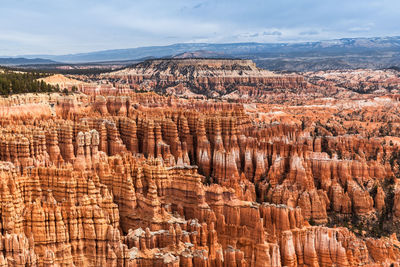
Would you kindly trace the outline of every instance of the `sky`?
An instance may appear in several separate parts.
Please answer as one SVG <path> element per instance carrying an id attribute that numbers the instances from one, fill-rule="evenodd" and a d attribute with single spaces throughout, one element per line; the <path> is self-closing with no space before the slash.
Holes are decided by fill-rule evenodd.
<path id="1" fill-rule="evenodd" d="M 12 56 L 28 54 L 64 54 L 146 46 L 196 42 L 221 43 L 244 42 L 295 42 L 325 40 L 349 37 L 376 37 L 400 35 L 400 0 L 240 0 L 159 0 L 130 0 L 0 0 L 0 56 Z"/>

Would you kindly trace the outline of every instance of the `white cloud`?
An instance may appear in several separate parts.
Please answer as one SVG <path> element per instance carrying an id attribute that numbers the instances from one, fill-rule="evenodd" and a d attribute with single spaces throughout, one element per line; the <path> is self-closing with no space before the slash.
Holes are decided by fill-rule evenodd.
<path id="1" fill-rule="evenodd" d="M 8 31 L 0 31 L 0 40 L 3 41 L 15 42 L 23 44 L 33 44 L 37 45 L 38 44 L 42 44 L 50 41 L 50 37 L 42 35 L 32 34 L 26 32 Z"/>
<path id="2" fill-rule="evenodd" d="M 30 53 L 66 53 L 85 52 L 105 49 L 126 48 L 151 45 L 163 45 L 181 42 L 287 42 L 323 40 L 346 37 L 398 35 L 398 8 L 400 8 L 400 1 L 396 0 L 342 0 L 330 1 L 308 0 L 287 0 L 273 1 L 249 0 L 245 2 L 236 0 L 173 0 L 169 1 L 153 0 L 130 1 L 126 0 L 88 0 L 84 1 L 72 0 L 20 0 L 18 1 L 3 1 L 0 22 L 0 53 L 12 51 Z"/>

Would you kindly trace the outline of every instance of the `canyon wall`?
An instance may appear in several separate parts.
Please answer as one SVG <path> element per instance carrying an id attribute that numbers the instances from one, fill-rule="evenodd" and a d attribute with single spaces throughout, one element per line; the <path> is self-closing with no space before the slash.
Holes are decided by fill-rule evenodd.
<path id="1" fill-rule="evenodd" d="M 37 99 L 22 96 L 17 103 L 1 100 L 5 115 L 0 117 L 0 196 L 1 200 L 0 219 L 0 263 L 4 266 L 299 266 L 389 266 L 400 263 L 400 247 L 394 226 L 400 216 L 400 188 L 398 180 L 399 145 L 385 141 L 385 137 L 367 137 L 372 130 L 365 126 L 363 134 L 351 134 L 345 123 L 334 126 L 317 116 L 301 123 L 295 123 L 300 117 L 290 117 L 291 123 L 265 121 L 259 116 L 269 107 L 261 105 L 254 108 L 240 104 L 159 96 L 152 93 L 134 94 L 119 96 L 74 94 L 70 96 L 42 97 L 39 102 L 51 113 L 25 112 Z M 378 118 L 379 113 L 373 113 L 370 118 Z M 354 119 L 359 115 L 345 113 Z"/>

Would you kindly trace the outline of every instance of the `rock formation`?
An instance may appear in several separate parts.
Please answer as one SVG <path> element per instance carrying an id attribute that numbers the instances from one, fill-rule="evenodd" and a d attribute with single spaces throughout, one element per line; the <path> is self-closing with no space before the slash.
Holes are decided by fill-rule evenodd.
<path id="1" fill-rule="evenodd" d="M 398 266 L 400 262 L 400 244 L 396 237 L 400 216 L 400 179 L 399 105 L 397 96 L 377 97 L 366 94 L 356 99 L 317 98 L 313 100 L 293 99 L 280 106 L 274 97 L 263 103 L 235 103 L 122 91 L 114 94 L 102 89 L 94 95 L 79 94 L 32 97 L 27 95 L 1 100 L 0 129 L 0 266 L 268 266 Z M 202 61 L 178 60 L 174 62 L 155 61 L 142 63 L 128 73 L 118 72 L 108 74 L 139 88 L 144 85 L 167 89 L 178 82 L 207 94 L 239 90 L 265 95 L 267 89 L 285 90 L 288 86 L 305 92 L 316 89 L 302 78 L 295 75 L 286 78 L 260 70 L 249 61 Z M 28 108 L 39 103 L 45 108 L 28 113 Z M 306 101 L 308 105 L 290 105 L 297 101 Z"/>

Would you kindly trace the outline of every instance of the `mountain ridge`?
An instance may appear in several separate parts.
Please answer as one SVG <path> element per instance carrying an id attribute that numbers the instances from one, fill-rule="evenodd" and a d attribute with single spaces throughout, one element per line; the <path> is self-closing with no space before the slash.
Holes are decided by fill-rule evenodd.
<path id="1" fill-rule="evenodd" d="M 230 56 L 262 53 L 265 54 L 272 53 L 272 54 L 300 52 L 304 53 L 311 52 L 307 50 L 323 49 L 326 52 L 354 52 L 353 50 L 362 48 L 362 53 L 371 50 L 398 50 L 400 53 L 400 36 L 394 36 L 392 37 L 351 38 L 345 38 L 322 41 L 290 43 L 259 43 L 253 42 L 231 43 L 179 43 L 162 46 L 147 46 L 134 48 L 116 49 L 103 50 L 91 52 L 60 55 L 23 55 L 23 57 L 30 58 L 36 57 L 69 63 L 90 62 L 109 60 L 129 60 L 147 56 L 160 57 L 171 56 L 182 53 L 199 51 L 200 50 L 223 53 Z M 339 48 L 343 51 L 334 51 Z"/>
<path id="2" fill-rule="evenodd" d="M 16 65 L 20 65 L 39 64 L 55 64 L 60 63 L 49 59 L 37 58 L 14 57 L 0 57 L 0 65 L 9 66 Z"/>
<path id="3" fill-rule="evenodd" d="M 400 67 L 400 36 L 392 37 L 352 38 L 346 38 L 323 41 L 291 43 L 257 43 L 253 42 L 235 43 L 181 43 L 163 46 L 153 46 L 133 48 L 105 50 L 93 52 L 62 55 L 23 55 L 29 59 L 38 58 L 71 64 L 119 62 L 122 67 L 126 61 L 141 61 L 147 58 L 175 58 L 179 57 L 190 58 L 232 58 L 251 59 L 261 68 L 278 71 L 310 71 L 365 68 L 372 69 L 382 69 L 392 67 Z"/>

